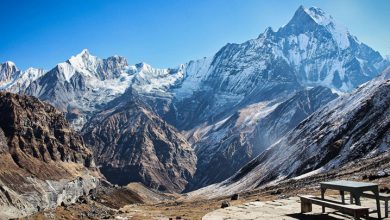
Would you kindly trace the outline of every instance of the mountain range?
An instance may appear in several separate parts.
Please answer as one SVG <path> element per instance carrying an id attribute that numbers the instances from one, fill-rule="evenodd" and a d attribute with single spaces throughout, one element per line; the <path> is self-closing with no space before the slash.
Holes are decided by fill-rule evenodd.
<path id="1" fill-rule="evenodd" d="M 353 36 L 347 28 L 321 9 L 314 7 L 306 8 L 301 5 L 287 24 L 275 31 L 269 27 L 256 38 L 239 44 L 227 44 L 212 56 L 187 62 L 174 68 L 155 68 L 145 63 L 130 65 L 125 58 L 117 55 L 103 59 L 94 56 L 86 49 L 48 71 L 32 68 L 22 72 L 11 61 L 0 65 L 0 90 L 20 94 L 22 98 L 46 102 L 63 112 L 71 127 L 55 139 L 61 142 L 73 136 L 80 141 L 81 149 L 92 152 L 94 159 L 88 159 L 87 169 L 94 162 L 106 179 L 115 184 L 125 185 L 130 182 L 139 181 L 154 189 L 173 192 L 186 192 L 209 186 L 199 191 L 208 193 L 226 190 L 237 191 L 315 172 L 323 172 L 350 161 L 386 150 L 388 146 L 387 72 L 375 78 L 390 65 L 389 60 Z M 46 162 L 58 156 L 51 147 L 42 153 L 39 149 L 29 150 L 30 154 Z M 61 154 L 60 160 L 82 163 L 78 155 L 69 158 Z M 6 133 L 4 143 L 10 143 L 10 138 Z M 374 142 L 367 147 L 367 142 Z"/>

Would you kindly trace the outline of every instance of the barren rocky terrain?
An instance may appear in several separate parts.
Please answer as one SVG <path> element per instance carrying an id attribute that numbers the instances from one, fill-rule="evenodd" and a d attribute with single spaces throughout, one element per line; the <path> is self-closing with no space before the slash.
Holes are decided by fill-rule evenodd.
<path id="1" fill-rule="evenodd" d="M 107 186 L 99 190 L 94 200 L 88 198 L 88 202 L 47 210 L 31 217 L 31 219 L 63 219 L 79 219 L 81 215 L 87 219 L 99 219 L 103 218 L 114 219 L 166 219 L 178 217 L 189 220 L 208 219 L 243 219 L 238 217 L 246 209 L 247 217 L 255 216 L 249 219 L 265 219 L 255 217 L 264 214 L 272 214 L 272 218 L 281 219 L 310 219 L 314 216 L 319 219 L 342 219 L 347 217 L 336 215 L 318 215 L 314 214 L 304 215 L 299 214 L 299 205 L 296 196 L 301 194 L 320 195 L 319 182 L 326 180 L 343 179 L 357 181 L 374 182 L 379 184 L 381 192 L 390 192 L 390 153 L 386 152 L 385 154 L 365 160 L 360 160 L 330 172 L 299 179 L 285 181 L 275 185 L 264 186 L 254 190 L 240 193 L 238 200 L 231 201 L 231 195 L 227 191 L 225 196 L 209 199 L 204 197 L 185 194 L 164 194 L 148 189 L 140 184 L 131 184 L 126 187 L 119 187 Z M 220 210 L 221 204 L 225 200 L 229 201 L 232 207 L 224 210 Z M 327 195 L 337 198 L 338 192 L 330 190 Z M 363 204 L 371 205 L 372 201 L 363 200 Z M 286 209 L 280 208 L 280 204 L 287 205 Z"/>
<path id="2" fill-rule="evenodd" d="M 81 196 L 87 194 L 97 186 L 101 177 L 95 166 L 92 153 L 85 145 L 81 137 L 71 129 L 63 114 L 50 105 L 32 97 L 0 92 L 0 218 L 11 218 L 29 215 L 38 211 L 55 207 L 61 204 L 72 204 Z"/>

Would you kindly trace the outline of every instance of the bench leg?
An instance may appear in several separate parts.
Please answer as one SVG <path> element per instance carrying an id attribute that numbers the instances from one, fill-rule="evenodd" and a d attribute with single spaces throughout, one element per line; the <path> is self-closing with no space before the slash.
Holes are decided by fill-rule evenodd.
<path id="1" fill-rule="evenodd" d="M 362 214 L 355 211 L 354 214 L 354 219 L 356 220 L 360 220 L 360 216 L 362 216 L 359 214 Z M 366 214 L 363 214 L 365 215 L 362 215 L 364 218 Z"/>
<path id="2" fill-rule="evenodd" d="M 340 193 L 341 199 L 343 204 L 345 204 L 345 198 L 344 191 L 341 191 L 340 189 Z"/>
<path id="3" fill-rule="evenodd" d="M 359 206 L 361 206 L 360 197 L 359 195 L 354 195 L 355 204 Z"/>
<path id="4" fill-rule="evenodd" d="M 354 200 L 353 202 L 353 195 L 354 194 L 350 193 L 350 204 L 353 204 Z"/>
<path id="5" fill-rule="evenodd" d="M 321 199 L 324 199 L 324 197 L 326 189 L 325 188 L 321 188 Z M 325 206 L 322 205 L 322 213 L 325 213 Z"/>
<path id="6" fill-rule="evenodd" d="M 365 212 L 355 211 L 354 214 L 354 219 L 358 220 L 358 219 L 360 220 L 360 217 L 364 217 L 363 218 L 368 220 L 369 218 L 369 214 L 368 210 L 363 211 Z"/>
<path id="7" fill-rule="evenodd" d="M 313 211 L 312 210 L 312 205 L 309 201 L 302 199 L 301 200 L 301 213 L 305 213 Z"/>
<path id="8" fill-rule="evenodd" d="M 370 218 L 369 215 L 369 211 L 367 210 L 364 216 L 367 220 L 371 219 Z"/>
<path id="9" fill-rule="evenodd" d="M 388 218 L 388 200 L 385 200 L 385 218 Z"/>
<path id="10" fill-rule="evenodd" d="M 373 190 L 374 194 L 375 194 L 377 209 L 378 219 L 381 219 L 381 214 L 379 196 L 379 190 Z"/>

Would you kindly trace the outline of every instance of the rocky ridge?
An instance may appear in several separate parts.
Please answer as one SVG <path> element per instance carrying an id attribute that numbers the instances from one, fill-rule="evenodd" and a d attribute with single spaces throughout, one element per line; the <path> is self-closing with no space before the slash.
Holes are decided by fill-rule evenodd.
<path id="1" fill-rule="evenodd" d="M 132 90 L 128 90 L 125 94 L 110 102 L 106 107 L 91 118 L 82 131 L 84 138 L 93 150 L 101 171 L 111 183 L 123 185 L 127 185 L 130 182 L 141 182 L 149 187 L 163 191 L 177 192 L 181 192 L 192 178 L 194 174 L 196 165 L 196 156 L 186 139 L 173 127 L 165 122 L 157 115 L 153 111 L 147 104 L 143 103 L 136 92 Z"/>

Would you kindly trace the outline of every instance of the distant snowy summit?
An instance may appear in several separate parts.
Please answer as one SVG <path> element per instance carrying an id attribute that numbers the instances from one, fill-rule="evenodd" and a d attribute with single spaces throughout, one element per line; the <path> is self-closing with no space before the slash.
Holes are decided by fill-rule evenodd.
<path id="1" fill-rule="evenodd" d="M 293 17 L 287 24 L 275 32 L 271 28 L 267 28 L 265 32 L 257 39 L 250 41 L 251 47 L 245 54 L 254 53 L 259 50 L 267 51 L 271 57 L 276 57 L 281 58 L 289 64 L 294 70 L 294 74 L 301 85 L 306 86 L 313 86 L 320 85 L 344 92 L 349 92 L 357 86 L 376 76 L 381 71 L 389 64 L 380 54 L 358 40 L 355 36 L 351 35 L 346 27 L 338 22 L 331 16 L 320 9 L 315 7 L 306 8 L 301 5 L 295 13 Z M 260 55 L 264 53 L 256 53 Z"/>
<path id="2" fill-rule="evenodd" d="M 14 63 L 10 61 L 8 61 L 0 65 L 0 90 L 8 90 L 16 92 L 24 91 L 29 85 L 31 82 L 37 79 L 45 73 L 46 72 L 42 69 L 33 68 L 29 68 L 25 71 L 22 71 L 18 69 Z"/>

